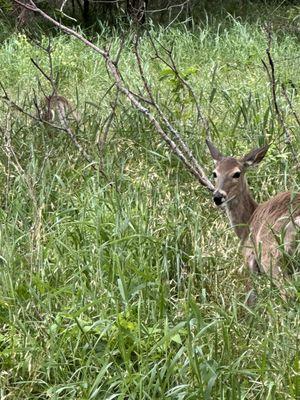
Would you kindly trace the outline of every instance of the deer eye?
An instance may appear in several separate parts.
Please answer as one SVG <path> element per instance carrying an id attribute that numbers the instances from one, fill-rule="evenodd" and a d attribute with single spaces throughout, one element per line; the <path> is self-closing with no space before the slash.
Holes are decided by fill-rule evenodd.
<path id="1" fill-rule="evenodd" d="M 212 174 L 214 179 L 218 178 L 217 177 L 217 175 L 215 171 L 214 170 L 213 174 Z"/>
<path id="2" fill-rule="evenodd" d="M 236 179 L 240 177 L 241 173 L 242 172 L 237 172 L 233 174 L 232 178 L 235 178 Z"/>

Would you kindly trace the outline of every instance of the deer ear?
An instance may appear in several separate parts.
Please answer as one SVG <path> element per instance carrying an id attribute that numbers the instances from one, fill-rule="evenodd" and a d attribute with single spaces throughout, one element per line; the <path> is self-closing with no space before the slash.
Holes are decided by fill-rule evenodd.
<path id="1" fill-rule="evenodd" d="M 267 152 L 269 145 L 266 145 L 262 147 L 254 150 L 253 150 L 241 159 L 245 166 L 254 166 L 260 163 L 264 157 Z"/>
<path id="2" fill-rule="evenodd" d="M 222 155 L 216 147 L 210 141 L 206 139 L 206 143 L 209 149 L 210 153 L 212 157 L 215 161 L 220 161 L 223 157 Z"/>

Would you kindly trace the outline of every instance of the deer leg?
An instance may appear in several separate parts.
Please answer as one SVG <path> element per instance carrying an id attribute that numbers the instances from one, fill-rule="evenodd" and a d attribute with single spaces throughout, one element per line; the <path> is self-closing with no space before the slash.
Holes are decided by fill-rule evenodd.
<path id="1" fill-rule="evenodd" d="M 300 224 L 300 215 L 293 220 L 288 223 L 285 230 L 284 247 L 285 251 L 289 254 L 291 255 L 295 249 L 296 241 L 295 241 L 297 233 L 299 232 Z"/>
<path id="2" fill-rule="evenodd" d="M 277 275 L 274 277 L 272 277 L 272 281 L 275 285 L 279 291 L 280 295 L 280 296 L 284 302 L 287 302 L 290 296 L 287 290 L 284 286 L 284 283 L 283 274 L 279 274 L 281 275 Z"/>
<path id="3" fill-rule="evenodd" d="M 252 273 L 260 273 L 260 271 L 258 263 L 256 259 L 256 257 L 254 253 L 250 253 L 252 254 L 248 256 L 247 260 L 249 271 Z"/>
<path id="4" fill-rule="evenodd" d="M 246 304 L 251 307 L 255 305 L 257 301 L 257 296 L 255 291 L 253 285 L 251 277 L 246 281 L 245 287 L 247 294 Z M 259 266 L 256 259 L 254 252 L 249 252 L 246 257 L 246 261 L 248 265 L 248 268 L 251 274 L 258 273 L 260 272 Z"/>
<path id="5" fill-rule="evenodd" d="M 279 290 L 281 297 L 285 302 L 290 296 L 287 290 L 284 286 L 284 283 L 287 279 L 287 274 L 282 270 L 278 264 L 280 260 L 284 261 L 278 252 L 278 254 L 273 254 L 273 257 L 269 254 L 265 256 L 262 264 L 269 267 L 264 269 L 265 271 Z M 294 219 L 290 221 L 287 225 L 285 229 L 284 245 L 284 249 L 287 254 L 292 255 L 296 248 L 296 236 L 299 231 L 300 227 L 300 215 Z"/>
<path id="6" fill-rule="evenodd" d="M 265 272 L 269 277 L 271 281 L 278 289 L 280 293 L 281 298 L 286 302 L 288 297 L 288 295 L 286 290 L 284 286 L 284 274 L 282 270 L 278 264 L 280 260 L 280 257 L 278 253 L 275 257 L 275 255 L 268 254 L 263 257 L 262 264 Z"/>

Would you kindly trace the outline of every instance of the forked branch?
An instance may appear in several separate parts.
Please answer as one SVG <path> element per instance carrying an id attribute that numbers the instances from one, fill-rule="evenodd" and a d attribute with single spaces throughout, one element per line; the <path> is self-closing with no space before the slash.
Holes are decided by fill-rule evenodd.
<path id="1" fill-rule="evenodd" d="M 28 112 L 22 107 L 17 104 L 12 100 L 0 81 L 0 86 L 4 94 L 1 98 L 10 106 L 35 121 L 42 122 L 48 126 L 66 133 L 83 158 L 95 169 L 97 164 L 80 143 L 77 138 L 75 133 L 71 127 L 68 118 L 69 114 L 75 115 L 75 113 L 67 99 L 58 95 L 57 80 L 54 76 L 52 57 L 52 50 L 50 40 L 48 46 L 44 47 L 35 41 L 33 42 L 42 49 L 48 55 L 49 68 L 49 72 L 46 72 L 35 60 L 31 58 L 33 64 L 47 81 L 49 82 L 52 90 L 52 93 L 48 96 L 44 94 L 45 98 L 45 103 L 42 110 L 40 107 L 36 98 L 34 101 L 37 112 L 37 116 Z M 59 124 L 55 123 L 55 119 L 54 115 L 56 111 Z M 100 168 L 99 172 L 106 177 L 105 173 Z"/>
<path id="2" fill-rule="evenodd" d="M 198 175 L 203 176 L 205 175 L 203 170 L 200 166 L 189 148 L 183 140 L 181 136 L 178 131 L 174 128 L 157 103 L 153 95 L 149 82 L 148 82 L 144 72 L 143 65 L 140 54 L 139 49 L 138 43 L 139 39 L 138 34 L 135 39 L 134 50 L 140 75 L 145 89 L 149 97 L 150 101 L 149 103 L 155 108 L 164 123 L 172 135 L 176 144 L 182 151 L 185 156 L 189 162 L 197 171 Z M 174 60 L 172 59 L 173 63 L 176 69 Z M 188 87 L 189 91 L 190 89 L 189 85 Z M 157 50 L 155 48 L 156 52 L 157 54 Z"/>
<path id="3" fill-rule="evenodd" d="M 155 58 L 157 59 L 167 66 L 173 73 L 178 81 L 185 87 L 192 98 L 196 108 L 197 112 L 197 123 L 201 122 L 206 134 L 206 139 L 210 139 L 210 133 L 211 135 L 209 123 L 207 119 L 202 112 L 201 108 L 196 95 L 193 89 L 186 79 L 183 75 L 178 69 L 174 57 L 173 52 L 173 48 L 169 49 L 167 48 L 160 42 L 156 38 L 156 40 L 153 39 L 150 33 L 148 33 L 151 43 L 153 49 L 155 54 Z M 161 55 L 156 44 L 157 43 L 159 47 L 163 50 L 167 57 L 167 59 L 161 56 Z"/>
<path id="4" fill-rule="evenodd" d="M 269 46 L 266 50 L 267 57 L 268 59 L 268 63 L 266 63 L 262 58 L 262 63 L 267 73 L 270 84 L 270 86 L 272 97 L 273 104 L 276 116 L 279 124 L 282 128 L 285 135 L 285 141 L 287 144 L 291 144 L 291 134 L 288 127 L 287 127 L 283 116 L 278 104 L 277 95 L 277 85 L 275 73 L 275 65 L 270 52 L 271 36 L 269 39 Z"/>

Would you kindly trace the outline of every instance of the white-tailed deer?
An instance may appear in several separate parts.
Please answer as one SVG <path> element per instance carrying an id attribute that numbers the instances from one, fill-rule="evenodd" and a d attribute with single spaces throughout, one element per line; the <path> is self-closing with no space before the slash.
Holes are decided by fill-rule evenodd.
<path id="1" fill-rule="evenodd" d="M 68 100 L 64 96 L 53 94 L 49 96 L 45 96 L 45 99 L 42 101 L 40 109 L 38 109 L 38 115 L 43 121 L 50 122 L 55 122 L 57 119 L 63 126 L 65 122 L 61 120 L 74 120 L 79 123 L 79 118 L 77 113 L 75 109 Z"/>
<path id="2" fill-rule="evenodd" d="M 263 272 L 269 275 L 277 286 L 282 287 L 282 278 L 286 271 L 282 271 L 281 264 L 284 253 L 290 255 L 296 250 L 296 233 L 300 226 L 300 194 L 285 192 L 280 193 L 262 204 L 257 204 L 250 193 L 245 176 L 245 172 L 248 167 L 256 165 L 261 162 L 268 149 L 268 145 L 252 151 L 242 158 L 227 157 L 222 155 L 219 151 L 211 142 L 207 141 L 210 153 L 215 162 L 215 168 L 213 173 L 215 181 L 215 189 L 213 193 L 213 200 L 217 206 L 224 207 L 232 227 L 242 243 L 245 260 L 251 272 Z M 250 296 L 250 302 L 254 299 Z"/>

